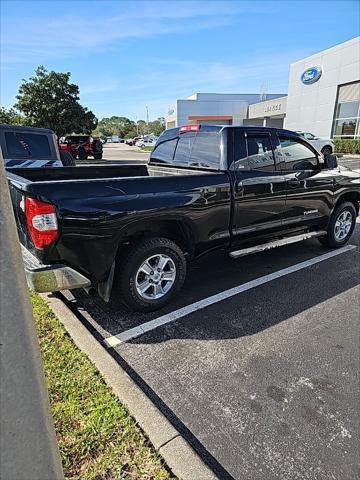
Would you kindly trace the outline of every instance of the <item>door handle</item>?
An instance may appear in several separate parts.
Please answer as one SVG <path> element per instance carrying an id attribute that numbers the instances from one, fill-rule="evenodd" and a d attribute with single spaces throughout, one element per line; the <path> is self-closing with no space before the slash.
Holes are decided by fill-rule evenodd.
<path id="1" fill-rule="evenodd" d="M 288 180 L 288 182 L 287 182 L 290 188 L 291 186 L 292 188 L 300 186 L 301 182 L 300 180 L 296 179 L 290 179 L 292 180 Z"/>

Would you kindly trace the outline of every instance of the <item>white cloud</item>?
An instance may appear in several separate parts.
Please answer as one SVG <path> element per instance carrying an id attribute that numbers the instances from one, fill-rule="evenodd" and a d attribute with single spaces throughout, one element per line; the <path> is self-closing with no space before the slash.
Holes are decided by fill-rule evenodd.
<path id="1" fill-rule="evenodd" d="M 106 15 L 106 8 L 101 16 L 91 16 L 91 9 L 75 19 L 74 15 L 63 13 L 59 16 L 57 12 L 51 16 L 46 12 L 43 17 L 35 16 L 30 18 L 23 17 L 19 23 L 19 17 L 2 19 L 2 63 L 28 63 L 70 57 L 75 51 L 77 55 L 94 51 L 101 51 L 116 43 L 129 39 L 150 37 L 173 33 L 184 34 L 195 31 L 223 26 L 234 22 L 235 14 L 247 9 L 252 8 L 251 4 L 236 2 L 193 2 L 184 1 L 170 3 L 158 2 L 134 2 L 127 4 L 129 8 L 122 8 L 123 4 L 118 2 L 120 13 L 112 15 Z"/>
<path id="2" fill-rule="evenodd" d="M 237 93 L 260 93 L 261 86 L 264 82 L 268 89 L 268 93 L 287 93 L 289 63 L 305 56 L 310 52 L 301 50 L 278 53 L 274 52 L 265 52 L 239 64 L 219 61 L 202 62 L 166 59 L 162 58 L 149 58 L 147 64 L 142 65 L 143 71 L 131 77 L 131 82 L 125 78 L 121 78 L 121 86 L 111 94 L 112 99 L 98 98 L 92 103 L 92 98 L 84 96 L 86 100 L 100 116 L 108 116 L 115 111 L 124 112 L 131 112 L 125 114 L 132 116 L 136 113 L 141 116 L 146 104 L 149 108 L 151 117 L 164 116 L 169 107 L 176 107 L 176 99 L 183 99 L 196 92 Z M 82 94 L 84 89 L 80 88 Z"/>

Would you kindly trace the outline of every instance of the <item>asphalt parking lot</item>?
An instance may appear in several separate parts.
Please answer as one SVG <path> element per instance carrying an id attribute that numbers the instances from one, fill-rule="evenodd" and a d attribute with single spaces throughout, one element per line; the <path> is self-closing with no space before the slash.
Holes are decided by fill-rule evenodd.
<path id="1" fill-rule="evenodd" d="M 359 266 L 360 222 L 347 248 L 335 251 L 325 249 L 314 239 L 235 260 L 220 252 L 198 260 L 191 267 L 188 279 L 181 294 L 170 306 L 151 314 L 129 313 L 116 298 L 107 304 L 80 291 L 58 294 L 91 332 L 96 340 L 102 343 L 119 363 L 221 479 L 261 480 L 282 479 L 326 480 L 331 479 L 345 480 L 359 478 L 359 380 L 358 373 L 360 356 L 359 337 Z"/>
<path id="2" fill-rule="evenodd" d="M 123 143 L 107 143 L 109 144 L 104 144 L 103 149 L 103 159 L 108 161 L 119 160 L 123 161 L 126 160 L 134 160 L 147 161 L 149 156 L 149 152 L 143 152 L 137 147 L 133 146 L 129 146 Z"/>

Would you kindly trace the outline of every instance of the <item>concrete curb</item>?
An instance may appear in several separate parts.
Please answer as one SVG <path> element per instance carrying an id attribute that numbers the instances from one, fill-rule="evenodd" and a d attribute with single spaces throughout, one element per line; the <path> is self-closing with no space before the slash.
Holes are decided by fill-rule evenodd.
<path id="1" fill-rule="evenodd" d="M 41 294 L 42 298 L 46 301 L 51 309 L 70 335 L 75 343 L 89 358 L 96 366 L 119 399 L 128 409 L 131 414 L 148 437 L 155 448 L 162 456 L 173 473 L 178 477 L 184 480 L 214 480 L 218 478 L 167 419 L 98 341 L 93 336 L 61 300 L 50 294 Z"/>
<path id="2" fill-rule="evenodd" d="M 352 160 L 356 160 L 360 159 L 360 155 L 358 154 L 349 154 L 335 153 L 335 155 L 343 160 L 348 160 L 348 159 Z"/>

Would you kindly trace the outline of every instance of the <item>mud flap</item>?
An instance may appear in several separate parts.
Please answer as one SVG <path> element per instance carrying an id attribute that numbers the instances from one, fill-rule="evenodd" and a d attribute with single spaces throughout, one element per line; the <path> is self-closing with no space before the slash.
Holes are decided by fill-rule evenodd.
<path id="1" fill-rule="evenodd" d="M 107 280 L 98 284 L 98 293 L 99 295 L 105 302 L 109 302 L 111 294 L 111 292 L 113 284 L 115 268 L 115 260 L 114 260 L 111 266 L 109 274 Z"/>

